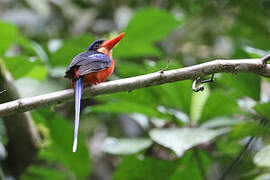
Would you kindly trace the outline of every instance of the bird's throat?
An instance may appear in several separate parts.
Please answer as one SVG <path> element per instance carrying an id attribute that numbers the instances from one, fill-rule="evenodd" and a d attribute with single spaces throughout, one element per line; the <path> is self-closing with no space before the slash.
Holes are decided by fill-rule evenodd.
<path id="1" fill-rule="evenodd" d="M 97 51 L 107 55 L 110 57 L 112 57 L 112 49 L 110 50 L 106 49 L 108 48 L 102 47 L 97 50 Z"/>

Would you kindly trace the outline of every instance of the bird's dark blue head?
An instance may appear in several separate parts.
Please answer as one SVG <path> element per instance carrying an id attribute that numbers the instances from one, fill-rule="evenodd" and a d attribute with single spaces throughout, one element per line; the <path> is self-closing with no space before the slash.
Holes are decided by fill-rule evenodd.
<path id="1" fill-rule="evenodd" d="M 107 55 L 110 56 L 112 55 L 112 48 L 123 38 L 124 34 L 125 33 L 122 33 L 113 38 L 109 40 L 97 40 L 93 42 L 87 50 L 88 51 L 90 51 L 99 52 Z"/>
<path id="2" fill-rule="evenodd" d="M 97 51 L 105 40 L 97 40 L 95 41 L 89 46 L 88 51 L 92 50 L 93 51 Z"/>

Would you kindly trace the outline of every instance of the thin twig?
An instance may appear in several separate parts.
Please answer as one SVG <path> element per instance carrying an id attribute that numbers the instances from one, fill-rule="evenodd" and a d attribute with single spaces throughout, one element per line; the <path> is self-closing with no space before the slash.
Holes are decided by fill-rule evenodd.
<path id="1" fill-rule="evenodd" d="M 203 80 L 199 83 L 205 83 L 214 82 L 214 72 L 211 76 L 211 78 L 206 80 Z"/>
<path id="2" fill-rule="evenodd" d="M 256 137 L 255 136 L 251 136 L 248 141 L 242 149 L 238 154 L 237 156 L 233 161 L 229 167 L 224 173 L 219 180 L 225 180 L 225 179 L 230 173 L 239 161 L 241 161 L 241 160 L 244 156 L 244 155 L 249 148 L 250 147 L 252 146 L 252 143 L 256 141 Z M 269 125 L 268 119 L 264 118 L 262 118 L 259 123 L 261 126 L 267 129 Z"/>
<path id="3" fill-rule="evenodd" d="M 252 73 L 267 77 L 270 77 L 270 65 L 262 66 L 262 59 L 242 59 L 240 60 L 216 60 L 205 63 L 183 68 L 172 70 L 165 71 L 162 73 L 158 72 L 134 77 L 112 81 L 103 83 L 89 87 L 84 89 L 84 98 L 89 97 L 105 94 L 127 91 L 131 91 L 137 89 L 173 82 L 185 80 L 190 79 L 194 79 L 197 77 L 203 77 L 215 73 L 233 73 L 233 74 L 241 72 L 244 73 Z M 27 111 L 46 106 L 50 106 L 68 101 L 73 100 L 74 94 L 73 89 L 64 90 L 42 95 L 28 98 L 20 99 L 6 103 L 0 104 L 0 117 L 8 115 L 15 113 Z"/>
<path id="4" fill-rule="evenodd" d="M 169 67 L 170 61 L 168 58 L 166 66 L 160 70 L 160 73 L 164 73 L 165 69 L 166 71 L 168 67 Z"/>
<path id="5" fill-rule="evenodd" d="M 238 154 L 237 156 L 226 171 L 223 174 L 219 179 L 220 180 L 225 180 L 225 179 L 230 173 L 236 165 L 242 158 L 246 152 L 248 148 L 249 148 L 252 143 L 252 142 L 255 138 L 255 136 L 251 136 L 253 137 L 250 137 L 248 141 L 243 148 Z"/>
<path id="6" fill-rule="evenodd" d="M 206 80 L 200 80 L 200 77 L 199 77 L 193 81 L 192 88 L 193 91 L 196 92 L 202 91 L 204 90 L 204 86 L 202 84 L 205 83 L 214 82 L 214 72 L 211 76 L 211 78 Z M 198 82 L 199 83 L 201 83 L 201 85 L 200 85 L 197 87 Z"/>

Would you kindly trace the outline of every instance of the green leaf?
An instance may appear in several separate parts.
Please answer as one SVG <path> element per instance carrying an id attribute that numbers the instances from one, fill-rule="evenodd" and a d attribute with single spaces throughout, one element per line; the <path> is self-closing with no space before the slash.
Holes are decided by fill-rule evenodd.
<path id="1" fill-rule="evenodd" d="M 0 46 L 0 54 L 4 54 L 4 53 L 9 47 L 12 43 L 14 43 L 18 35 L 18 31 L 16 27 L 13 25 L 12 24 L 0 21 L 0 37 L 1 41 Z"/>
<path id="2" fill-rule="evenodd" d="M 158 100 L 161 101 L 156 103 L 160 104 L 165 105 L 168 107 L 176 109 L 179 109 L 185 113 L 188 114 L 190 113 L 190 107 L 192 92 L 186 89 L 190 89 L 191 85 L 191 81 L 180 81 L 182 82 L 178 82 L 166 84 L 159 86 L 155 88 L 156 94 L 159 96 L 156 96 L 157 102 Z"/>
<path id="3" fill-rule="evenodd" d="M 243 148 L 243 145 L 238 142 L 239 141 L 232 140 L 229 138 L 224 138 L 217 142 L 217 146 L 216 151 L 221 154 L 225 156 L 225 157 L 227 156 L 233 159 L 235 158 L 235 155 L 241 151 L 241 148 Z M 230 162 L 231 164 L 231 161 Z"/>
<path id="4" fill-rule="evenodd" d="M 256 165 L 266 167 L 270 167 L 270 145 L 268 145 L 266 146 L 257 153 L 256 154 L 254 158 L 254 162 Z"/>
<path id="5" fill-rule="evenodd" d="M 86 178 L 90 174 L 91 168 L 91 163 L 88 150 L 81 135 L 79 135 L 78 140 L 78 148 L 76 153 L 72 153 L 73 133 L 73 126 L 68 121 L 64 119 L 52 112 L 46 109 L 44 109 L 37 112 L 40 116 L 47 119 L 46 124 L 50 131 L 50 135 L 52 143 L 50 147 L 41 151 L 40 152 L 40 158 L 46 160 L 50 160 L 57 161 L 63 164 L 67 168 L 72 171 L 77 178 L 80 179 Z M 34 116 L 37 117 L 39 116 Z"/>
<path id="6" fill-rule="evenodd" d="M 21 47 L 23 51 L 21 52 L 25 55 L 30 56 L 37 56 L 43 63 L 47 65 L 48 63 L 48 56 L 47 54 L 40 44 L 34 41 L 32 41 L 26 38 L 20 36 L 20 37 L 17 38 L 16 43 L 21 46 Z"/>
<path id="7" fill-rule="evenodd" d="M 121 101 L 122 102 L 108 103 L 102 105 L 98 105 L 91 107 L 91 111 L 94 112 L 98 112 L 123 113 L 139 113 L 152 117 L 160 117 L 162 116 L 160 112 L 157 111 L 156 107 L 154 107 L 144 106 L 143 104 L 139 104 L 131 102 L 127 102 Z"/>
<path id="8" fill-rule="evenodd" d="M 30 41 L 30 45 L 31 45 L 33 49 L 40 59 L 44 64 L 48 64 L 48 56 L 47 54 L 40 44 L 34 41 Z"/>
<path id="9" fill-rule="evenodd" d="M 235 113 L 238 112 L 238 106 L 236 100 L 234 99 L 229 95 L 217 90 L 213 91 L 212 91 L 205 105 L 201 116 L 200 121 L 203 122 L 210 119 L 215 118 L 219 116 L 231 116 Z"/>
<path id="10" fill-rule="evenodd" d="M 198 166 L 198 162 L 194 155 L 194 152 L 191 151 L 186 153 L 185 154 L 182 158 L 181 156 L 181 163 L 178 167 L 174 173 L 169 179 L 170 180 L 182 180 L 188 179 L 201 180 L 203 179 L 201 173 L 201 172 Z M 208 154 L 207 153 L 202 151 L 202 150 L 197 149 L 196 151 L 198 156 L 200 157 L 200 160 L 203 166 L 203 168 L 207 173 L 211 163 L 211 161 Z"/>
<path id="11" fill-rule="evenodd" d="M 151 146 L 152 142 L 150 139 L 144 138 L 126 138 L 120 139 L 114 138 L 108 137 L 110 138 L 106 138 L 103 145 L 103 151 L 107 153 L 118 155 L 122 155 L 133 154 L 137 153 Z"/>
<path id="12" fill-rule="evenodd" d="M 24 51 L 23 52 L 23 53 L 28 55 L 31 56 L 38 55 L 35 50 L 31 41 L 31 40 L 28 39 L 24 37 L 21 36 L 17 38 L 16 43 L 21 46 Z"/>
<path id="13" fill-rule="evenodd" d="M 163 180 L 168 179 L 175 170 L 177 167 L 179 162 L 177 161 L 168 161 L 152 158 L 147 157 L 140 159 L 137 158 L 133 156 L 128 156 L 123 159 L 118 167 L 118 169 L 114 172 L 112 180 L 138 180 L 142 179 L 145 180 Z"/>
<path id="14" fill-rule="evenodd" d="M 4 60 L 5 63 L 7 68 L 12 75 L 15 80 L 24 77 L 28 77 L 36 79 L 41 81 L 45 79 L 47 75 L 47 70 L 45 66 L 43 65 L 42 64 L 39 59 L 36 59 L 32 60 L 28 57 L 24 56 L 17 56 L 13 57 L 5 57 Z"/>
<path id="15" fill-rule="evenodd" d="M 115 53 L 116 57 L 125 58 L 137 58 L 150 56 L 153 57 L 160 57 L 162 53 L 155 47 L 154 43 L 162 40 L 175 28 L 181 23 L 175 19 L 173 15 L 169 12 L 161 9 L 148 8 L 144 8 L 137 11 L 136 12 L 133 17 L 130 21 L 126 29 L 124 30 L 126 33 L 123 39 L 115 49 Z"/>
<path id="16" fill-rule="evenodd" d="M 231 90 L 232 90 L 232 94 L 237 97 L 243 97 L 247 96 L 254 99 L 255 100 L 259 100 L 260 98 L 260 78 L 258 75 L 245 73 L 239 73 L 237 74 L 222 74 L 221 79 L 217 81 L 219 82 L 217 83 L 222 83 L 225 87 Z"/>
<path id="17" fill-rule="evenodd" d="M 218 117 L 207 121 L 200 126 L 200 127 L 205 128 L 209 128 L 207 129 L 213 128 L 217 128 L 221 127 L 230 126 L 228 127 L 235 125 L 242 123 L 243 123 L 243 121 L 230 117 Z"/>
<path id="18" fill-rule="evenodd" d="M 244 3 L 243 2 L 239 2 L 238 6 L 239 5 L 243 7 L 239 16 L 235 19 L 238 23 L 234 23 L 232 27 L 231 26 L 230 35 L 231 37 L 236 39 L 242 43 L 243 44 L 250 44 L 257 48 L 262 49 L 267 49 L 268 51 L 268 43 L 270 39 L 268 36 L 268 30 L 267 26 L 263 23 L 264 20 L 261 15 L 254 11 L 254 10 L 259 8 L 259 3 L 254 3 L 256 2 L 249 1 L 247 5 L 246 3 L 240 5 L 240 3 Z M 251 43 L 243 43 L 242 40 L 244 39 L 248 39 Z M 255 19 L 252 18 L 255 17 L 259 17 Z M 251 7 L 250 8 L 246 8 L 247 7 Z M 252 13 L 249 12 L 253 11 Z M 260 20 L 257 19 L 259 18 Z"/>
<path id="19" fill-rule="evenodd" d="M 26 174 L 23 175 L 22 180 L 36 179 L 43 180 L 53 179 L 56 180 L 62 180 L 67 179 L 67 175 L 60 171 L 61 170 L 54 169 L 50 167 L 35 166 L 31 165 L 27 170 Z"/>
<path id="20" fill-rule="evenodd" d="M 270 102 L 266 102 L 268 103 L 259 103 L 254 106 L 255 111 L 261 115 L 269 119 L 270 119 L 270 113 L 269 115 L 270 109 Z"/>
<path id="21" fill-rule="evenodd" d="M 78 54 L 88 49 L 88 48 L 94 40 L 94 38 L 93 36 L 88 34 L 84 34 L 79 36 L 73 37 L 64 41 L 62 47 L 59 48 L 56 52 L 51 54 L 50 61 L 51 65 L 56 66 L 68 66 L 72 59 Z"/>
<path id="22" fill-rule="evenodd" d="M 259 123 L 253 122 L 245 122 L 247 123 L 242 123 L 233 127 L 231 130 L 230 134 L 229 132 L 229 137 L 235 139 L 241 139 L 248 136 L 260 136 L 264 135 L 269 134 L 269 130 L 267 130 L 267 128 L 262 127 Z"/>
<path id="23" fill-rule="evenodd" d="M 146 67 L 141 64 L 133 62 L 128 61 L 124 61 L 124 60 L 116 64 L 116 68 L 117 74 L 118 76 L 126 78 L 129 77 L 141 75 L 148 73 L 146 69 Z"/>
<path id="24" fill-rule="evenodd" d="M 48 73 L 47 68 L 44 66 L 38 65 L 34 67 L 23 77 L 27 77 L 39 80 L 39 81 L 43 81 L 46 77 Z"/>
<path id="25" fill-rule="evenodd" d="M 193 92 L 192 94 L 191 101 L 190 112 L 190 116 L 191 124 L 196 125 L 201 116 L 203 108 L 210 94 L 210 90 L 208 86 L 206 84 L 204 90 L 204 91 L 197 92 Z"/>
<path id="26" fill-rule="evenodd" d="M 165 147 L 169 148 L 175 152 L 177 156 L 182 156 L 185 151 L 195 146 L 211 140 L 217 136 L 222 134 L 225 132 L 222 130 L 212 130 L 201 128 L 169 128 L 167 129 L 155 129 L 151 130 L 149 134 L 153 141 Z"/>

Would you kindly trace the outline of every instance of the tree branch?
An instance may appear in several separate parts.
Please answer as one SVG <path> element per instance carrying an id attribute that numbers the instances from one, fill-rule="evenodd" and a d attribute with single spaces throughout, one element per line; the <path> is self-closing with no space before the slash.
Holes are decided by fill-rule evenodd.
<path id="1" fill-rule="evenodd" d="M 129 78 L 106 82 L 86 88 L 84 90 L 84 97 L 88 97 L 125 91 L 131 91 L 133 90 L 162 84 L 190 79 L 194 80 L 198 77 L 202 77 L 206 75 L 217 73 L 233 73 L 235 74 L 240 72 L 245 73 L 254 73 L 266 77 L 270 77 L 270 65 L 265 64 L 267 58 L 263 57 L 265 58 L 259 59 L 250 59 L 228 60 L 216 60 L 205 63 L 183 68 L 172 70 L 162 72 L 164 73 L 157 72 L 153 73 Z M 20 99 L 2 104 L 0 104 L 0 116 L 4 116 L 9 115 L 15 113 L 29 111 L 38 108 L 52 105 L 62 103 L 68 101 L 72 99 L 74 93 L 72 89 L 68 89 L 60 91 L 29 98 Z"/>

